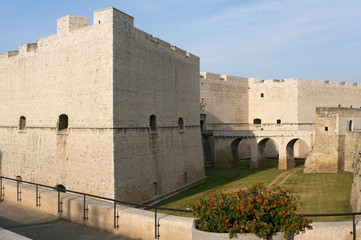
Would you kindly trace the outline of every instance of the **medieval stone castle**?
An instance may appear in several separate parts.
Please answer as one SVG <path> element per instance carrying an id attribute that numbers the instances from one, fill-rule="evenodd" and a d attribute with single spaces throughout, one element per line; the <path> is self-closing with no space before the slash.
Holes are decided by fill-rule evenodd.
<path id="1" fill-rule="evenodd" d="M 245 78 L 209 73 L 199 73 L 199 58 L 134 27 L 132 17 L 114 8 L 94 11 L 94 25 L 88 25 L 88 18 L 70 15 L 58 19 L 57 33 L 12 51 L 0 54 L 0 172 L 3 176 L 16 177 L 53 186 L 63 186 L 70 189 L 108 197 L 136 202 L 144 202 L 153 200 L 201 181 L 205 178 L 204 164 L 213 164 L 217 167 L 236 166 L 241 158 L 250 159 L 251 167 L 262 167 L 270 156 L 279 158 L 279 168 L 286 169 L 294 167 L 294 157 L 307 158 L 306 168 L 310 172 L 329 172 L 352 171 L 352 160 L 340 151 L 345 134 L 361 128 L 361 86 L 356 83 L 345 83 L 299 79 L 265 80 L 261 82 L 254 78 Z M 320 166 L 317 156 L 330 154 L 325 168 Z M 331 137 L 335 142 L 329 151 L 335 151 L 333 155 L 322 147 Z"/>

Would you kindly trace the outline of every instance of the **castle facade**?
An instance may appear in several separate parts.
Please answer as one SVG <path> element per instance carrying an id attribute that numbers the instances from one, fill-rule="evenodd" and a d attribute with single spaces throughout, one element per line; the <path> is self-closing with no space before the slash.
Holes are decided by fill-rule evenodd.
<path id="1" fill-rule="evenodd" d="M 134 27 L 134 18 L 112 7 L 94 12 L 94 24 L 89 26 L 87 17 L 69 15 L 58 19 L 57 33 L 39 40 L 35 43 L 22 46 L 16 51 L 0 54 L 0 174 L 9 177 L 20 177 L 24 180 L 55 186 L 63 186 L 68 189 L 134 202 L 150 201 L 190 185 L 205 178 L 199 122 L 199 58 L 148 34 Z"/>

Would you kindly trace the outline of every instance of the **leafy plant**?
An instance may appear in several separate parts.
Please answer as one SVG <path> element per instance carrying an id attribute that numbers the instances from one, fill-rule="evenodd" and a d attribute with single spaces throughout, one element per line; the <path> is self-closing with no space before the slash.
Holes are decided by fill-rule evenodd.
<path id="1" fill-rule="evenodd" d="M 276 232 L 284 232 L 286 239 L 291 234 L 298 234 L 306 229 L 313 229 L 310 225 L 311 221 L 296 213 L 303 204 L 299 202 L 299 198 L 292 189 L 281 187 L 274 187 L 270 189 L 265 188 L 262 184 L 256 184 L 249 187 L 245 190 L 237 190 L 233 192 L 219 191 L 212 193 L 207 197 L 199 199 L 193 202 L 190 207 L 192 208 L 194 217 L 199 219 L 195 221 L 198 229 L 209 232 L 228 233 L 231 239 L 238 233 L 254 233 L 258 236 L 266 239 Z"/>

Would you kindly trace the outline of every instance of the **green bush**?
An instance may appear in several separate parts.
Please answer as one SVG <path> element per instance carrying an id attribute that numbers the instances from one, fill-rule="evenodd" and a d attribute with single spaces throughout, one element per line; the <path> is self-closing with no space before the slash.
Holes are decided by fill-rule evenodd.
<path id="1" fill-rule="evenodd" d="M 282 187 L 274 187 L 270 190 L 266 188 L 261 184 L 255 184 L 245 190 L 237 190 L 233 192 L 219 191 L 212 193 L 207 198 L 201 198 L 193 202 L 190 207 L 192 208 L 194 217 L 199 218 L 196 222 L 197 228 L 203 231 L 223 233 L 229 233 L 231 239 L 238 233 L 254 233 L 258 236 L 266 239 L 276 232 L 284 232 L 286 238 L 291 234 L 298 234 L 306 229 L 313 229 L 310 225 L 311 221 L 300 215 L 296 214 L 302 204 L 293 190 Z"/>

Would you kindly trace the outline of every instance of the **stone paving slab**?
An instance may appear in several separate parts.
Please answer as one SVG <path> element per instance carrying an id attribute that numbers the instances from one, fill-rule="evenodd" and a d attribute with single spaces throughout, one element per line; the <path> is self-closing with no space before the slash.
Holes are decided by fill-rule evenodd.
<path id="1" fill-rule="evenodd" d="M 75 223 L 70 222 L 57 219 L 57 217 L 34 210 L 25 208 L 18 204 L 2 201 L 0 204 L 0 227 L 14 233 L 19 234 L 27 238 L 43 240 L 54 239 L 64 240 L 67 239 L 76 239 L 83 240 L 81 239 L 99 240 L 97 239 L 111 240 L 115 239 L 122 240 L 129 240 L 123 237 Z M 11 238 L 3 238 L 6 239 L 26 239 L 24 238 L 16 238 L 15 234 L 8 233 Z M 1 234 L 0 239 L 3 239 Z"/>
<path id="2" fill-rule="evenodd" d="M 3 240 L 31 240 L 31 239 L 20 235 L 7 230 L 6 229 L 0 228 L 0 239 Z"/>

